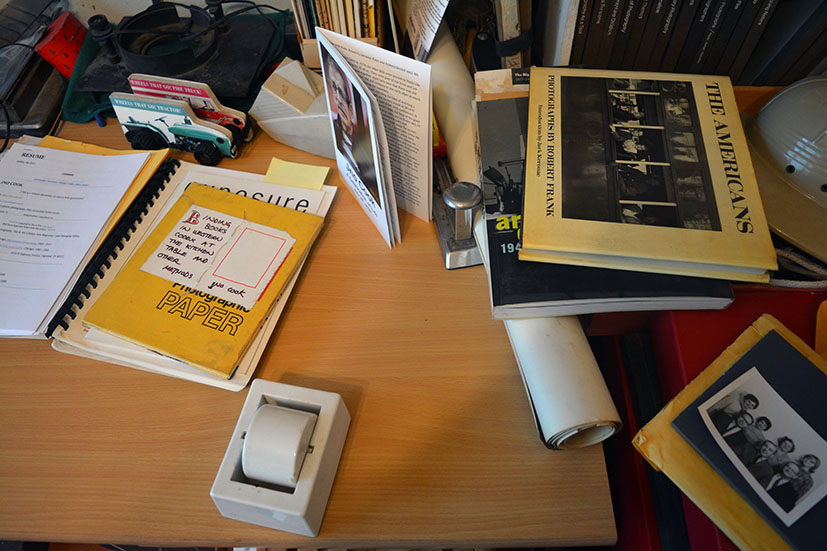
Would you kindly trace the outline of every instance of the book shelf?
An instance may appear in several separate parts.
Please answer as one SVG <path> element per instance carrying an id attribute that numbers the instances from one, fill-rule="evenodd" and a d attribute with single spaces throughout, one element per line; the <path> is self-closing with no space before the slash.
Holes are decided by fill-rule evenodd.
<path id="1" fill-rule="evenodd" d="M 559 9 L 558 18 L 544 19 L 546 26 L 568 29 L 571 36 L 569 57 L 551 59 L 552 50 L 546 48 L 543 56 L 533 61 L 538 65 L 569 65 L 589 68 L 728 75 L 737 85 L 786 85 L 813 73 L 824 73 L 827 53 L 827 4 L 822 0 L 803 0 L 799 2 L 782 2 L 777 0 L 569 0 L 567 9 Z"/>

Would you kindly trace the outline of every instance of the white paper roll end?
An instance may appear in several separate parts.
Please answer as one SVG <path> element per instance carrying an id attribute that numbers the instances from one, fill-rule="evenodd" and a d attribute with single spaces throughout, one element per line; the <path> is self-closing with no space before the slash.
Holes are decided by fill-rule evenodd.
<path id="1" fill-rule="evenodd" d="M 317 418 L 316 414 L 270 404 L 263 404 L 255 413 L 246 433 L 242 450 L 242 470 L 247 478 L 257 481 L 292 488 L 296 486 Z"/>

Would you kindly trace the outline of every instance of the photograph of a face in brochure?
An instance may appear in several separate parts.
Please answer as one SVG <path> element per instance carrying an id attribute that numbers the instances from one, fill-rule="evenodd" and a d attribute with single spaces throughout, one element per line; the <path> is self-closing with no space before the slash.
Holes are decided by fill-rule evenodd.
<path id="1" fill-rule="evenodd" d="M 390 172 L 385 165 L 388 157 L 382 154 L 387 148 L 378 110 L 374 109 L 376 99 L 346 62 L 322 35 L 318 39 L 324 85 L 326 91 L 337 164 L 342 179 L 390 247 L 401 241 L 397 213 Z"/>
<path id="2" fill-rule="evenodd" d="M 827 443 L 771 386 L 755 366 L 698 406 L 698 412 L 716 443 L 759 497 L 787 526 L 791 525 L 827 494 L 827 472 L 820 467 L 823 459 L 827 459 Z"/>

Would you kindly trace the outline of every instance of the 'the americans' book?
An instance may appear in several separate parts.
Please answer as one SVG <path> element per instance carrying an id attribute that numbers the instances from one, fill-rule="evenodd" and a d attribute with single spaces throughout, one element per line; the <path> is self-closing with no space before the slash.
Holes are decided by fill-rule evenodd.
<path id="1" fill-rule="evenodd" d="M 239 361 L 295 270 L 302 262 L 318 233 L 323 221 L 320 217 L 265 203 L 199 184 L 191 184 L 85 315 L 83 323 L 228 379 L 232 376 Z"/>
<path id="2" fill-rule="evenodd" d="M 531 69 L 523 228 L 519 259 L 525 260 L 758 282 L 768 281 L 768 272 L 778 266 L 729 77 L 717 76 L 546 68 Z"/>

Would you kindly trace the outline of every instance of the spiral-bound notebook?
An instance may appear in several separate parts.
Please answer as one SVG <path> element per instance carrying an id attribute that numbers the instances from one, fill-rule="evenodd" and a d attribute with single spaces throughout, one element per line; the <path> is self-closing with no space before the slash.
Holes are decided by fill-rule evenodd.
<path id="1" fill-rule="evenodd" d="M 169 159 L 158 170 L 101 247 L 74 288 L 72 296 L 49 328 L 53 348 L 59 351 L 197 382 L 236 391 L 244 388 L 251 378 L 287 300 L 304 261 L 296 269 L 269 314 L 263 321 L 240 360 L 231 379 L 215 375 L 85 324 L 84 317 L 93 304 L 98 300 L 123 267 L 190 183 L 196 182 L 276 204 L 303 205 L 308 213 L 325 217 L 337 188 L 325 185 L 320 192 L 265 183 L 262 175 L 198 165 Z"/>
<path id="2" fill-rule="evenodd" d="M 67 298 L 75 282 L 111 229 L 166 156 L 166 151 L 151 152 L 115 151 L 97 148 L 69 147 L 60 139 L 57 146 L 20 139 L 0 159 L 0 197 L 0 304 L 0 337 L 45 338 L 48 325 Z"/>

